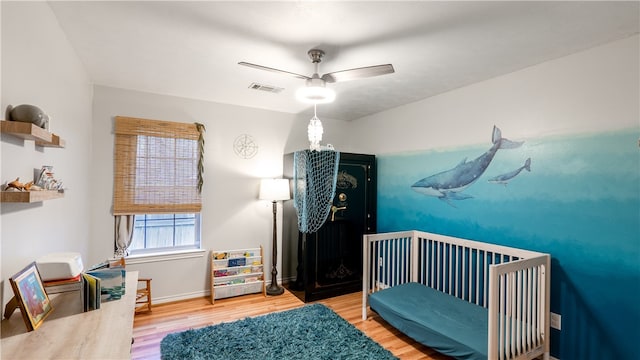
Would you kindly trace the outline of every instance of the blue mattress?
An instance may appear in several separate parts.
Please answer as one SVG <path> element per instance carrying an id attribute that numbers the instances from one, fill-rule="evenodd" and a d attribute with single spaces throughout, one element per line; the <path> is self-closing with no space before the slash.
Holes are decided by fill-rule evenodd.
<path id="1" fill-rule="evenodd" d="M 405 334 L 419 342 L 441 353 L 460 359 L 487 360 L 487 336 L 488 316 L 487 309 L 417 283 L 407 283 L 373 293 L 369 297 L 370 308 L 380 315 L 387 322 Z"/>

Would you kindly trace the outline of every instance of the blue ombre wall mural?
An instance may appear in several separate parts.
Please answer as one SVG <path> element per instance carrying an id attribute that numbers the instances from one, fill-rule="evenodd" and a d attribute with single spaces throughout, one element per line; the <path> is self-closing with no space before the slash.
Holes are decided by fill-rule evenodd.
<path id="1" fill-rule="evenodd" d="M 640 338 L 640 192 L 640 154 L 638 129 L 588 135 L 521 139 L 512 139 L 497 126 L 487 129 L 487 143 L 462 148 L 382 155 L 378 155 L 378 232 L 415 229 L 550 253 L 552 257 L 552 311 L 562 315 L 561 331 L 552 330 L 552 355 L 562 360 L 585 359 L 637 359 L 637 342 Z"/>

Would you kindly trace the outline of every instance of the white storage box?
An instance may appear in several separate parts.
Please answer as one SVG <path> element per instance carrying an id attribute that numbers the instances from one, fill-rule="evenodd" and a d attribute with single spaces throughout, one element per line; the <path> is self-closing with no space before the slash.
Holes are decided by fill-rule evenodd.
<path id="1" fill-rule="evenodd" d="M 73 278 L 79 275 L 83 270 L 83 264 L 80 253 L 70 252 L 66 252 L 64 253 L 54 253 L 42 256 L 36 260 L 36 265 L 43 281 L 47 281 Z"/>

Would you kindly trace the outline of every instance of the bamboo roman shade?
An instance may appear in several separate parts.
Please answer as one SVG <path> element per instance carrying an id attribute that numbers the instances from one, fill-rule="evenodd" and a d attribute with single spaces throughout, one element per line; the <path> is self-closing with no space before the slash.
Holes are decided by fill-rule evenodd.
<path id="1" fill-rule="evenodd" d="M 198 141 L 200 135 L 197 125 L 193 124 L 116 116 L 115 121 L 114 199 L 113 208 L 114 215 L 136 214 L 189 213 L 196 213 L 201 211 L 201 198 L 198 188 L 199 174 L 198 167 L 200 152 Z"/>

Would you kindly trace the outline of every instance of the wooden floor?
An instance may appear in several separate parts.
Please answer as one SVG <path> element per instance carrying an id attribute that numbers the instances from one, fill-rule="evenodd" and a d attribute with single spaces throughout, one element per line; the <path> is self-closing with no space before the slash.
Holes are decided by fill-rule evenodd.
<path id="1" fill-rule="evenodd" d="M 260 294 L 255 294 L 225 299 L 216 300 L 213 306 L 208 298 L 199 298 L 173 303 L 154 306 L 151 313 L 140 313 L 135 316 L 133 333 L 134 341 L 132 348 L 132 359 L 160 359 L 160 342 L 167 334 L 224 322 L 232 321 L 248 317 L 301 307 L 305 304 L 287 290 L 282 296 L 264 296 Z M 360 292 L 318 301 L 329 307 L 356 327 L 401 359 L 421 359 L 448 360 L 452 358 L 439 354 L 407 337 L 388 325 L 375 314 L 370 312 L 369 320 L 363 321 L 361 317 L 361 306 L 362 296 Z"/>

